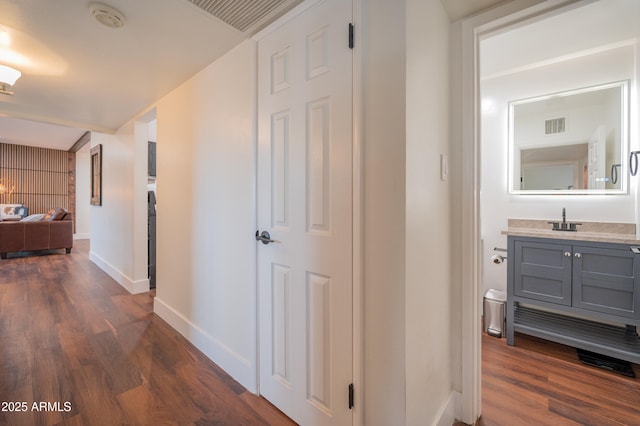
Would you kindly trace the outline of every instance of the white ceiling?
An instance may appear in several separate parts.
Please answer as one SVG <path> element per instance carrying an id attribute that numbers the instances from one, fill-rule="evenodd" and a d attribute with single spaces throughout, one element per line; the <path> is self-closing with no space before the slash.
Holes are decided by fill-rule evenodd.
<path id="1" fill-rule="evenodd" d="M 441 0 L 444 7 L 452 22 L 457 21 L 463 18 L 474 14 L 504 2 L 504 0 Z"/>
<path id="2" fill-rule="evenodd" d="M 582 7 L 570 9 L 556 15 L 492 35 L 482 40 L 480 45 L 481 53 L 480 75 L 485 79 L 546 65 L 550 63 L 606 50 L 623 45 L 636 43 L 640 36 L 640 0 L 601 0 Z"/>
<path id="3" fill-rule="evenodd" d="M 14 144 L 48 148 L 62 150 L 68 150 L 77 141 L 78 141 L 87 130 L 73 127 L 69 127 L 50 124 L 40 122 L 9 117 L 0 117 L 0 142 Z"/>
<path id="4" fill-rule="evenodd" d="M 126 16 L 126 24 L 123 28 L 113 29 L 102 25 L 90 15 L 88 1 L 68 0 L 13 0 L 0 2 L 0 28 L 6 31 L 0 39 L 0 62 L 21 70 L 23 74 L 13 87 L 14 96 L 0 95 L 0 115 L 15 117 L 97 131 L 112 132 L 164 95 L 195 74 L 245 38 L 243 34 L 200 10 L 185 0 L 109 0 L 110 5 L 120 10 Z"/>
<path id="5" fill-rule="evenodd" d="M 251 31 L 241 32 L 200 9 L 188 0 L 107 0 L 103 2 L 121 11 L 127 20 L 123 28 L 115 29 L 105 27 L 91 16 L 89 9 L 90 0 L 0 0 L 0 64 L 10 65 L 22 71 L 22 76 L 12 88 L 14 96 L 0 95 L 0 142 L 68 149 L 88 130 L 110 133 L 116 130 L 132 118 L 147 109 L 162 97 L 251 35 Z M 441 0 L 453 21 L 500 2 L 500 0 Z M 264 3 L 274 0 L 256 0 Z M 292 4 L 297 0 L 285 0 Z"/>

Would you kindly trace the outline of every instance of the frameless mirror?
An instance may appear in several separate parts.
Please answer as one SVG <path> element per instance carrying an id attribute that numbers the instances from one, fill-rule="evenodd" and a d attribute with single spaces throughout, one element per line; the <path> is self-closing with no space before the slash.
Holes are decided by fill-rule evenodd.
<path id="1" fill-rule="evenodd" d="M 623 81 L 509 102 L 509 188 L 511 194 L 618 194 L 626 192 L 626 180 L 627 126 L 628 82 Z"/>

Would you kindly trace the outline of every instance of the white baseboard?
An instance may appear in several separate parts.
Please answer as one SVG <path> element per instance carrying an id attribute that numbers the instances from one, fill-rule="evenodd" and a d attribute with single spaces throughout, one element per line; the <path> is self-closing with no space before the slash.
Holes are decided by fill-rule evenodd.
<path id="1" fill-rule="evenodd" d="M 88 233 L 77 233 L 73 235 L 73 239 L 75 240 L 79 240 L 90 239 L 90 234 Z"/>
<path id="2" fill-rule="evenodd" d="M 460 392 L 452 391 L 447 401 L 441 408 L 436 425 L 439 426 L 451 426 L 456 420 L 461 419 L 462 415 L 461 408 L 461 396 Z"/>
<path id="3" fill-rule="evenodd" d="M 119 284 L 129 292 L 133 294 L 141 293 L 149 291 L 149 279 L 147 278 L 135 281 L 130 279 L 130 278 L 113 266 L 92 251 L 88 254 L 91 261 L 92 261 L 110 276 Z"/>
<path id="4" fill-rule="evenodd" d="M 154 300 L 154 312 L 193 344 L 209 358 L 243 386 L 251 392 L 256 393 L 257 391 L 256 375 L 251 363 L 245 358 L 236 353 L 228 347 L 207 333 L 180 313 L 175 310 L 165 302 L 156 297 Z"/>

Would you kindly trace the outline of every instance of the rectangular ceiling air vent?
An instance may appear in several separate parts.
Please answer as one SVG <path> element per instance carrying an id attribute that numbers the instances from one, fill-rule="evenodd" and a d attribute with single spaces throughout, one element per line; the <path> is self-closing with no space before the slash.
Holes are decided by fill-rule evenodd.
<path id="1" fill-rule="evenodd" d="M 560 133 L 565 133 L 565 117 L 561 118 L 551 119 L 545 121 L 545 135 L 555 134 Z"/>
<path id="2" fill-rule="evenodd" d="M 242 32 L 256 32 L 298 4 L 303 0 L 188 0 L 193 4 L 228 24 L 234 28 Z"/>

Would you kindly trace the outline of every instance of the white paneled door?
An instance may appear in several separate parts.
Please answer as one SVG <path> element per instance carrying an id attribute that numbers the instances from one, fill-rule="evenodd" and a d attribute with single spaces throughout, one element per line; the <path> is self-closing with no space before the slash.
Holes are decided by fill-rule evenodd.
<path id="1" fill-rule="evenodd" d="M 352 380 L 352 115 L 352 53 L 348 40 L 353 2 L 346 0 L 323 0 L 315 4 L 258 41 L 258 116 L 258 224 L 260 232 L 267 231 L 274 242 L 266 244 L 257 241 L 258 251 L 260 393 L 300 425 L 348 425 L 352 423 L 352 413 L 349 406 L 349 386 Z"/>

